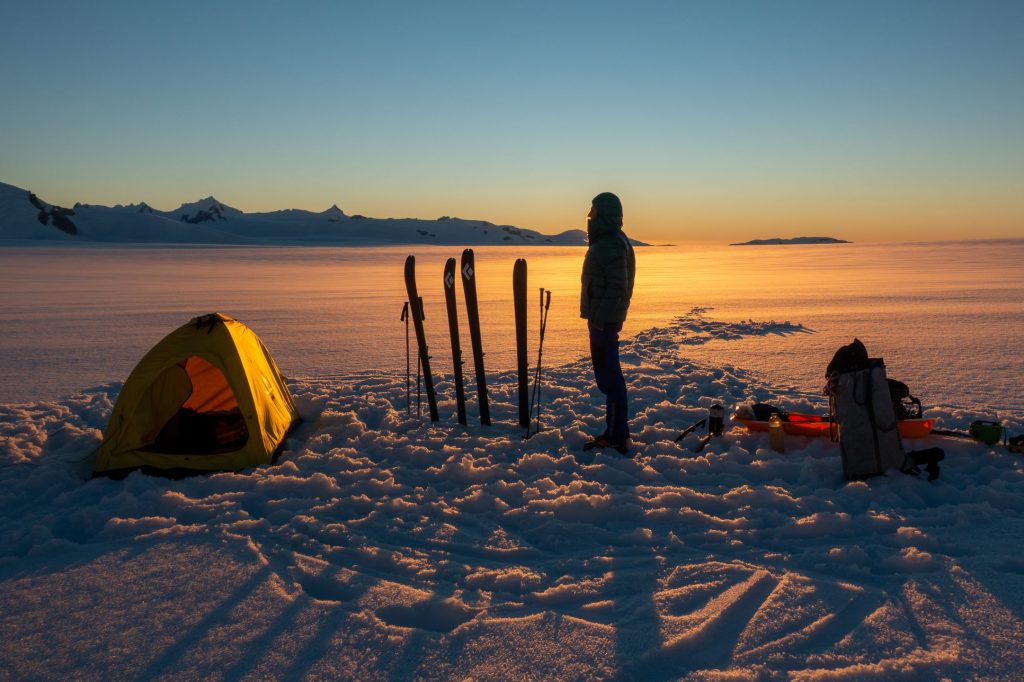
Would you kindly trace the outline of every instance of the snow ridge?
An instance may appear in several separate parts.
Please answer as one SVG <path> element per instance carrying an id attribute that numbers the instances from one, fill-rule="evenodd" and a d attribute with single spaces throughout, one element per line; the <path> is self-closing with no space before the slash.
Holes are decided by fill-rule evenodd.
<path id="1" fill-rule="evenodd" d="M 190 244 L 391 244 L 494 245 L 519 244 L 542 245 L 582 245 L 586 243 L 586 233 L 573 229 L 553 236 L 508 225 L 497 225 L 484 221 L 445 217 L 435 220 L 409 218 L 397 219 L 380 219 L 346 215 L 336 204 L 321 213 L 295 209 L 260 213 L 245 213 L 210 196 L 195 202 L 185 203 L 173 211 L 158 211 L 144 203 L 110 207 L 79 203 L 72 209 L 50 206 L 26 190 L 0 183 L 0 241 L 41 241 Z"/>

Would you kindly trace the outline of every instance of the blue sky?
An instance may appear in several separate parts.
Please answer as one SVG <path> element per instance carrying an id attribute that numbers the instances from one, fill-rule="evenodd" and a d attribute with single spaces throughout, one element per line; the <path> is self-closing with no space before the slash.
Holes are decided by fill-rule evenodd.
<path id="1" fill-rule="evenodd" d="M 387 217 L 458 215 L 552 231 L 581 226 L 592 195 L 608 189 L 623 196 L 627 224 L 639 238 L 671 240 L 826 234 L 860 240 L 1024 236 L 1024 2 L 375 2 L 35 2 L 6 7 L 0 29 L 0 181 L 32 189 L 52 203 L 144 201 L 164 209 L 211 194 L 246 211 L 294 207 L 322 210 L 334 202 L 350 213 Z"/>

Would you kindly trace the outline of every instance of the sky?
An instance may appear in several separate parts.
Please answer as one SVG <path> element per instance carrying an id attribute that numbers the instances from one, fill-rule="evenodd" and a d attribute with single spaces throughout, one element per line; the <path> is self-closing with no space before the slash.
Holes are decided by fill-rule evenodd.
<path id="1" fill-rule="evenodd" d="M 627 232 L 645 241 L 726 240 L 817 234 L 867 242 L 1024 236 L 1024 1 L 690 2 L 303 2 L 143 2 L 36 2 L 5 5 L 0 36 L 0 181 L 30 189 L 52 204 L 146 202 L 165 211 L 209 195 L 244 211 L 339 206 L 348 213 L 379 217 L 464 217 L 553 232 L 584 227 L 591 197 L 604 190 L 622 197 Z"/>

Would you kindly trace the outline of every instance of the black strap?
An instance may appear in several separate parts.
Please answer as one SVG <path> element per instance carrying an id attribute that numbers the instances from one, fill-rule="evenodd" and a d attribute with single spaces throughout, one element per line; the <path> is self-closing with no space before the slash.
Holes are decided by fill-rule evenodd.
<path id="1" fill-rule="evenodd" d="M 874 455 L 876 463 L 876 470 L 880 473 L 884 471 L 881 459 L 878 431 L 873 408 L 872 381 L 873 366 L 869 365 L 866 382 L 867 388 L 866 398 L 864 403 L 856 403 L 867 408 L 872 434 L 874 450 Z M 857 382 L 855 376 L 854 383 L 853 400 L 857 402 L 856 395 L 856 390 Z"/>

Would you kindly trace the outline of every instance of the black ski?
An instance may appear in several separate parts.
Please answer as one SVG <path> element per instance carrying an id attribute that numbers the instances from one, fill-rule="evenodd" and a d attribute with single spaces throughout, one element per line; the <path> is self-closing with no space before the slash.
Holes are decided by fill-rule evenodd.
<path id="1" fill-rule="evenodd" d="M 517 362 L 519 409 L 519 422 L 521 427 L 529 429 L 531 418 L 529 400 L 530 399 L 527 351 L 527 303 L 526 299 L 527 281 L 527 260 L 518 258 L 514 263 L 513 280 L 514 308 Z"/>
<path id="2" fill-rule="evenodd" d="M 423 322 L 424 318 L 422 306 L 422 301 L 418 296 L 415 278 L 415 256 L 409 255 L 405 264 L 405 279 L 411 314 L 417 339 L 419 356 L 422 368 L 429 409 L 431 420 L 435 422 L 439 421 L 435 391 L 429 363 L 428 347 L 426 342 Z"/>
<path id="3" fill-rule="evenodd" d="M 404 302 L 400 320 L 405 323 L 406 339 L 406 378 L 407 400 L 407 414 L 411 414 L 411 364 L 409 318 L 409 302 Z"/>
<path id="4" fill-rule="evenodd" d="M 463 363 L 462 358 L 458 322 L 455 287 L 456 279 L 456 258 L 449 258 L 445 264 L 443 279 L 452 351 L 458 423 L 462 425 L 467 425 L 462 367 Z"/>
<path id="5" fill-rule="evenodd" d="M 479 403 L 480 420 L 482 425 L 490 425 L 489 407 L 479 319 L 479 313 L 477 297 L 474 254 L 472 249 L 465 249 L 462 255 L 461 268 L 473 354 Z"/>

